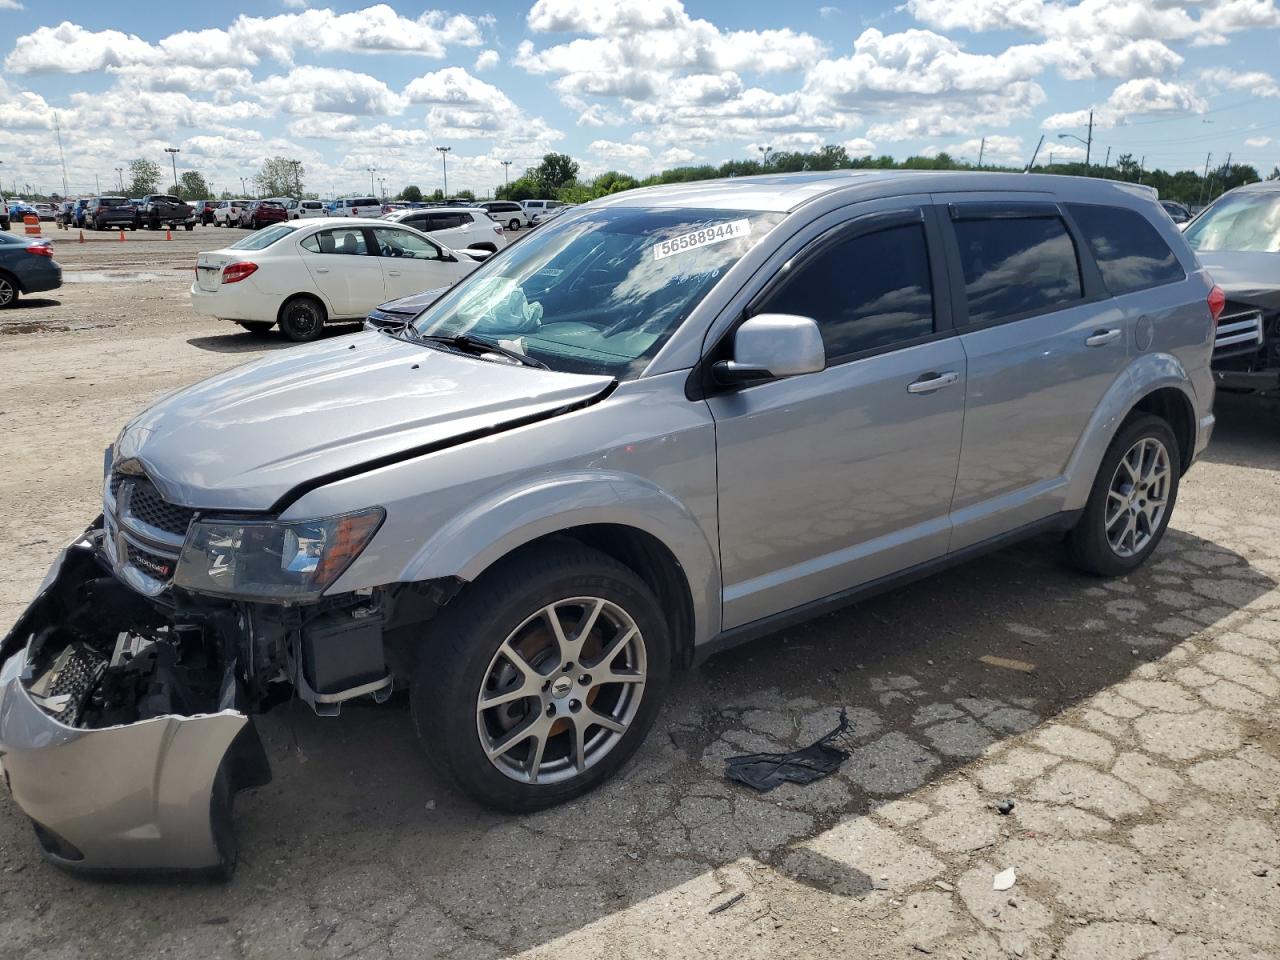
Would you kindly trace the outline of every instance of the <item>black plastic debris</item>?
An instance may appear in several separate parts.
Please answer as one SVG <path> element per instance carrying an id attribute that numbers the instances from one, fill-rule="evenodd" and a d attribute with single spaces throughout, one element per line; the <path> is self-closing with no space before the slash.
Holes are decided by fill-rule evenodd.
<path id="1" fill-rule="evenodd" d="M 841 707 L 838 726 L 807 747 L 786 753 L 762 753 L 729 757 L 725 762 L 725 773 L 728 778 L 744 784 L 760 792 L 767 792 L 787 781 L 805 786 L 831 774 L 850 756 L 849 752 L 832 744 L 846 736 L 848 729 L 847 710 Z"/>

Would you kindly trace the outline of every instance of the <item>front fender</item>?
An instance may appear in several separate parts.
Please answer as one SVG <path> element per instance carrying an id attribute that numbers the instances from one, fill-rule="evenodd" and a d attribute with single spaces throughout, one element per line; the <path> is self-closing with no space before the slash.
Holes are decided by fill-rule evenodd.
<path id="1" fill-rule="evenodd" d="M 1170 353 L 1150 353 L 1136 357 L 1113 383 L 1098 405 L 1069 462 L 1066 473 L 1068 484 L 1063 509 L 1067 511 L 1083 509 L 1087 501 L 1103 456 L 1129 412 L 1143 398 L 1160 389 L 1171 387 L 1178 390 L 1185 398 L 1191 410 L 1197 431 L 1206 412 L 1201 410 L 1190 376 L 1179 359 Z"/>
<path id="2" fill-rule="evenodd" d="M 720 632 L 720 572 L 715 552 L 701 525 L 680 501 L 651 481 L 626 473 L 593 471 L 564 474 L 509 488 L 476 502 L 435 531 L 412 558 L 400 577 L 405 583 L 453 576 L 469 582 L 510 551 L 541 537 L 583 525 L 608 523 L 636 528 L 655 537 L 669 549 L 681 567 L 690 589 L 694 618 L 694 644 L 703 642 Z"/>

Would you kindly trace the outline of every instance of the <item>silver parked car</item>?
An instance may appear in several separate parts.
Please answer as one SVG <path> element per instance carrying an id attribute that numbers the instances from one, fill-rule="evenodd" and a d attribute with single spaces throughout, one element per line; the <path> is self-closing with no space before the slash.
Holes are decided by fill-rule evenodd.
<path id="1" fill-rule="evenodd" d="M 1105 181 L 1001 174 L 839 171 L 665 186 L 615 195 L 576 209 L 501 252 L 406 322 L 271 355 L 164 398 L 129 422 L 105 457 L 102 515 L 58 557 L 34 601 L 3 642 L 0 745 L 13 794 L 53 862 L 78 869 L 231 870 L 231 794 L 270 775 L 250 716 L 296 696 L 327 716 L 356 696 L 382 700 L 406 685 L 425 757 L 479 803 L 522 812 L 569 800 L 612 776 L 636 750 L 656 716 L 672 676 L 715 651 L 1040 531 L 1064 531 L 1071 560 L 1096 575 L 1124 575 L 1145 561 L 1164 535 L 1183 473 L 1207 445 L 1213 423 L 1210 354 L 1221 295 L 1151 194 Z"/>

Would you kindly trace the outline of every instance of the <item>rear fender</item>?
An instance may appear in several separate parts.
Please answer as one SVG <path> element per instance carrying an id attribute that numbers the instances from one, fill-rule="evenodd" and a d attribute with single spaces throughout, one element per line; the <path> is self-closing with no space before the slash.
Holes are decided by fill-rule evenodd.
<path id="1" fill-rule="evenodd" d="M 1199 424 L 1203 417 L 1191 380 L 1183 364 L 1170 353 L 1150 353 L 1137 357 L 1114 382 L 1097 407 L 1067 466 L 1068 485 L 1062 509 L 1068 511 L 1083 509 L 1087 501 L 1103 457 L 1121 425 L 1137 403 L 1150 394 L 1167 387 L 1175 388 L 1184 395 L 1193 413 L 1193 423 Z"/>
<path id="2" fill-rule="evenodd" d="M 652 535 L 669 549 L 681 567 L 690 589 L 694 616 L 694 644 L 701 643 L 720 632 L 720 570 L 706 532 L 682 503 L 652 482 L 629 474 L 592 472 L 561 475 L 498 493 L 472 505 L 436 531 L 413 557 L 400 579 L 409 582 L 451 577 L 471 582 L 498 560 L 519 547 L 544 536 L 591 524 L 611 524 L 632 527 Z"/>

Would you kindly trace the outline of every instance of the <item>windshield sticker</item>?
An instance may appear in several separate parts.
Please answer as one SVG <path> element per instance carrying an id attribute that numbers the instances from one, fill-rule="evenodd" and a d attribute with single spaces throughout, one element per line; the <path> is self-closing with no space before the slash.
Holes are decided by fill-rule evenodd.
<path id="1" fill-rule="evenodd" d="M 653 247 L 655 261 L 691 250 L 750 235 L 751 231 L 751 221 L 746 218 L 709 227 L 661 241 Z"/>

